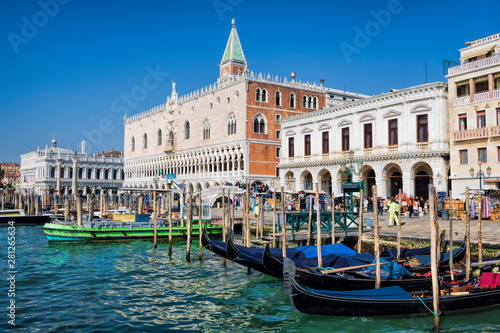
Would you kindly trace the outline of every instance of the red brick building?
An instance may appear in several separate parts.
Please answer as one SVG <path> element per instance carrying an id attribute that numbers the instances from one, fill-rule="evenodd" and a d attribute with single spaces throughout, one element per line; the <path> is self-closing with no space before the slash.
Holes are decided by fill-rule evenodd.
<path id="1" fill-rule="evenodd" d="M 174 82 L 172 86 L 172 93 L 166 103 L 126 119 L 125 124 L 124 160 L 125 186 L 156 186 L 158 175 L 172 174 L 189 188 L 195 191 L 217 185 L 241 182 L 260 183 L 279 187 L 277 167 L 281 150 L 281 130 L 280 119 L 322 109 L 335 103 L 345 103 L 366 97 L 360 94 L 345 92 L 324 87 L 323 79 L 318 83 L 301 82 L 293 72 L 289 78 L 254 73 L 249 69 L 234 22 L 219 68 L 219 77 L 214 84 L 183 96 L 178 96 Z"/>

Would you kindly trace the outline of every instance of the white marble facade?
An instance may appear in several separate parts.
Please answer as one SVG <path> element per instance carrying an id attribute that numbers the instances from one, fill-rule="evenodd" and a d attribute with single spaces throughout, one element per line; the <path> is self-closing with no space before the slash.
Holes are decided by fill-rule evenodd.
<path id="1" fill-rule="evenodd" d="M 343 175 L 340 169 L 340 162 L 347 162 L 349 166 L 348 151 L 354 150 L 354 162 L 363 159 L 363 166 L 359 175 L 353 175 L 352 181 L 363 181 L 366 195 L 371 195 L 371 185 L 377 185 L 378 196 L 387 197 L 397 194 L 399 189 L 408 194 L 428 197 L 428 185 L 433 184 L 438 191 L 447 191 L 449 168 L 449 140 L 447 116 L 447 84 L 438 82 L 412 87 L 383 94 L 341 106 L 330 108 L 281 120 L 283 134 L 282 139 L 282 154 L 279 166 L 281 185 L 291 191 L 312 190 L 314 183 L 318 182 L 321 190 L 328 193 L 340 194 Z M 396 124 L 392 131 L 393 142 L 389 142 L 391 124 Z M 417 126 L 417 117 L 422 123 Z M 353 163 L 356 172 L 359 167 Z M 343 141 L 342 135 L 348 132 Z"/>
<path id="2" fill-rule="evenodd" d="M 59 181 L 60 194 L 63 195 L 73 194 L 73 174 L 76 169 L 76 191 L 81 194 L 102 193 L 102 187 L 118 187 L 122 186 L 124 177 L 123 168 L 123 158 L 86 155 L 82 144 L 82 152 L 76 152 L 62 148 L 57 147 L 57 141 L 53 139 L 50 147 L 48 147 L 27 153 L 21 155 L 20 180 L 18 191 L 25 193 L 44 194 L 53 194 L 57 193 L 57 186 Z M 60 176 L 58 181 L 58 173 Z"/>

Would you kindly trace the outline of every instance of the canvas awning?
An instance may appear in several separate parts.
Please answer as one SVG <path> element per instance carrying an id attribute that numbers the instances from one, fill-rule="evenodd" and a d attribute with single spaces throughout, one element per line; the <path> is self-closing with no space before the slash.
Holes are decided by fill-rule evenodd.
<path id="1" fill-rule="evenodd" d="M 468 50 L 462 51 L 461 54 L 460 60 L 462 60 L 480 56 L 492 51 L 496 48 L 496 45 L 489 45 L 479 48 L 475 48 Z"/>

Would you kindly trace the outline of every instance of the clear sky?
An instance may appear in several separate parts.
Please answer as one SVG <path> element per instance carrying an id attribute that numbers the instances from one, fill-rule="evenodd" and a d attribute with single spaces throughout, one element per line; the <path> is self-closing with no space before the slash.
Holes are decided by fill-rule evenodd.
<path id="1" fill-rule="evenodd" d="M 302 81 L 318 82 L 323 78 L 327 87 L 373 95 L 425 83 L 446 80 L 443 73 L 443 59 L 456 61 L 465 42 L 500 32 L 498 21 L 500 0 L 468 1 L 405 0 L 361 1 L 311 0 L 184 0 L 42 0 L 38 1 L 2 0 L 0 6 L 0 162 L 20 161 L 20 155 L 49 145 L 54 133 L 60 147 L 80 151 L 80 141 L 86 140 L 88 153 L 123 148 L 123 117 L 132 115 L 165 102 L 174 80 L 179 94 L 183 95 L 217 81 L 221 59 L 234 16 L 243 48 L 250 70 L 288 77 L 293 70 Z"/>

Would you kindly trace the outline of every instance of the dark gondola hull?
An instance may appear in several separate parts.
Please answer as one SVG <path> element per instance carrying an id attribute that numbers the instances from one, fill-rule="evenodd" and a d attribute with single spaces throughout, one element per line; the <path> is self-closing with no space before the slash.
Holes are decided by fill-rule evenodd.
<path id="1" fill-rule="evenodd" d="M 293 269 L 285 267 L 285 281 L 287 281 L 291 303 L 298 311 L 309 314 L 335 316 L 387 316 L 410 315 L 428 315 L 432 313 L 427 309 L 432 309 L 432 297 L 425 297 L 420 299 L 412 297 L 401 289 L 399 293 L 402 296 L 395 295 L 386 298 L 377 295 L 385 292 L 389 295 L 389 290 L 394 287 L 363 291 L 367 296 L 340 295 L 331 291 L 313 289 L 300 285 L 294 277 L 295 273 Z M 473 311 L 489 307 L 500 305 L 500 289 L 479 289 L 470 294 L 447 296 L 440 296 L 440 311 L 444 314 L 456 312 Z"/>
<path id="2" fill-rule="evenodd" d="M 368 278 L 360 278 L 347 275 L 329 275 L 313 271 L 312 269 L 297 267 L 295 277 L 299 284 L 316 289 L 339 290 L 339 291 L 348 290 L 357 290 L 374 288 L 376 280 Z M 421 277 L 407 277 L 409 278 L 384 280 L 380 281 L 382 286 L 399 286 L 408 291 L 428 290 L 432 285 L 431 278 Z M 266 247 L 263 258 L 263 262 L 266 269 L 273 272 L 273 274 L 278 274 L 279 271 L 283 272 L 283 260 L 274 256 L 270 251 L 268 247 Z"/>
<path id="3" fill-rule="evenodd" d="M 202 236 L 201 240 L 204 247 L 218 255 L 223 257 L 224 258 L 229 259 L 229 255 L 227 253 L 227 243 L 222 241 L 212 240 L 209 236 L 207 230 L 207 225 L 205 224 L 202 232 Z M 231 236 L 231 234 L 228 235 Z"/>
<path id="4" fill-rule="evenodd" d="M 7 227 L 8 226 L 28 226 L 43 225 L 50 222 L 50 215 L 17 215 L 15 216 L 4 216 L 0 217 L 0 227 L 3 226 Z"/>

